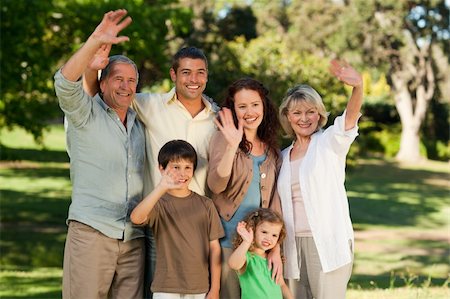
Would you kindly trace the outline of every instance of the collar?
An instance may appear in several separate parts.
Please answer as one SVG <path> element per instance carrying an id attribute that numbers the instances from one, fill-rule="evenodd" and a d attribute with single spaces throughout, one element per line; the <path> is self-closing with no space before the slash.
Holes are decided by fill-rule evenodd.
<path id="1" fill-rule="evenodd" d="M 207 112 L 217 113 L 220 109 L 218 105 L 213 99 L 208 96 L 204 94 L 202 94 L 202 101 L 205 106 Z M 178 102 L 182 105 L 180 101 L 178 100 L 176 92 L 175 87 L 171 89 L 171 90 L 167 95 L 164 100 L 165 103 L 168 104 L 172 102 L 174 103 Z"/>
<path id="2" fill-rule="evenodd" d="M 107 112 L 108 112 L 112 111 L 115 112 L 115 110 L 105 103 L 103 99 L 101 98 L 99 94 L 97 94 L 94 96 L 94 100 Z M 131 105 L 127 110 L 127 115 L 131 115 L 133 116 L 137 113 L 132 109 Z"/>

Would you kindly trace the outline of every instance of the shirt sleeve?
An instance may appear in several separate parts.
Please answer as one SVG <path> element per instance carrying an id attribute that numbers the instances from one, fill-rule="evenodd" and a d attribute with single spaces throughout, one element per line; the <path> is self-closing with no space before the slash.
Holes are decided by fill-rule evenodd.
<path id="1" fill-rule="evenodd" d="M 273 192 L 269 206 L 269 208 L 278 213 L 282 215 L 281 199 L 280 198 L 278 191 L 277 181 L 279 176 L 282 163 L 282 156 L 280 152 L 276 160 L 276 178 L 274 183 Z"/>
<path id="2" fill-rule="evenodd" d="M 327 138 L 326 139 L 330 148 L 339 155 L 346 155 L 348 152 L 352 143 L 358 135 L 358 126 L 356 122 L 355 126 L 351 129 L 346 131 L 345 128 L 345 120 L 346 110 L 341 116 L 336 117 L 333 125 L 329 127 L 325 130 L 324 134 Z"/>
<path id="3" fill-rule="evenodd" d="M 226 148 L 227 148 L 225 139 L 220 131 L 214 133 L 211 139 L 209 147 L 208 175 L 207 182 L 210 189 L 213 193 L 218 194 L 222 193 L 226 188 L 230 179 L 231 175 L 224 177 L 220 176 L 217 171 L 217 167 L 221 161 L 225 153 Z"/>
<path id="4" fill-rule="evenodd" d="M 152 210 L 149 212 L 149 216 L 148 222 L 147 222 L 150 227 L 152 227 L 156 224 L 159 214 L 159 212 L 161 208 L 161 202 L 160 204 L 161 198 L 154 206 Z"/>
<path id="5" fill-rule="evenodd" d="M 92 109 L 92 98 L 83 89 L 81 79 L 75 82 L 67 80 L 63 75 L 59 69 L 54 77 L 55 83 L 55 91 L 61 108 L 69 122 L 70 122 L 76 127 L 81 127 L 86 124 Z"/>
<path id="6" fill-rule="evenodd" d="M 148 111 L 150 108 L 150 101 L 151 99 L 148 93 L 137 93 L 135 96 L 134 100 L 132 102 L 131 106 L 136 112 L 139 120 L 147 127 L 148 127 L 148 125 L 147 121 L 151 118 L 146 115 L 152 112 Z"/>
<path id="7" fill-rule="evenodd" d="M 210 241 L 214 240 L 219 239 L 225 236 L 224 230 L 217 211 L 213 203 L 209 198 L 205 198 L 206 202 L 207 202 L 209 215 L 210 223 L 210 228 L 209 239 Z"/>

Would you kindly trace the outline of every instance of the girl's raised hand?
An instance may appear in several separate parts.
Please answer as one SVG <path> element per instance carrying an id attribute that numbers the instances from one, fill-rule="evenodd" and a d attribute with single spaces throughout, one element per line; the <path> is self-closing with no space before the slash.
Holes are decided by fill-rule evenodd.
<path id="1" fill-rule="evenodd" d="M 218 114 L 218 118 L 220 118 L 220 121 L 216 118 L 214 122 L 224 136 L 228 143 L 231 148 L 236 149 L 238 148 L 243 136 L 243 125 L 242 120 L 239 119 L 238 128 L 235 126 L 231 110 L 228 108 L 222 108 Z"/>
<path id="2" fill-rule="evenodd" d="M 253 241 L 254 236 L 252 228 L 247 229 L 246 226 L 246 222 L 242 221 L 240 222 L 239 222 L 236 229 L 238 234 L 241 236 L 244 242 L 248 242 L 250 245 Z"/>
<path id="3" fill-rule="evenodd" d="M 341 61 L 336 59 L 333 59 L 330 63 L 330 68 L 329 66 L 330 73 L 336 77 L 339 80 L 350 86 L 355 87 L 361 86 L 363 82 L 361 74 L 355 70 L 352 66 L 345 61 Z"/>

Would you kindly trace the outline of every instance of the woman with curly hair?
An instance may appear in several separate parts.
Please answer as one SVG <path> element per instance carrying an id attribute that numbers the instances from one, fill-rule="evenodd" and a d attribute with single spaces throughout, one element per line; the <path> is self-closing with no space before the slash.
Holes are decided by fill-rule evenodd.
<path id="1" fill-rule="evenodd" d="M 219 213 L 225 232 L 225 237 L 220 240 L 222 249 L 221 298 L 240 298 L 239 282 L 235 271 L 229 268 L 227 261 L 232 252 L 232 240 L 238 224 L 249 212 L 261 207 L 270 208 L 281 213 L 281 207 L 278 195 L 276 191 L 276 180 L 280 166 L 280 154 L 277 141 L 277 132 L 279 125 L 276 108 L 268 96 L 268 91 L 259 81 L 249 78 L 241 78 L 230 85 L 224 105 L 215 122 L 219 130 L 214 134 L 210 142 L 209 158 L 208 185 L 212 193 L 212 198 Z M 282 267 L 279 244 L 270 251 L 268 258 L 268 267 L 272 272 L 272 278 L 282 279 Z"/>

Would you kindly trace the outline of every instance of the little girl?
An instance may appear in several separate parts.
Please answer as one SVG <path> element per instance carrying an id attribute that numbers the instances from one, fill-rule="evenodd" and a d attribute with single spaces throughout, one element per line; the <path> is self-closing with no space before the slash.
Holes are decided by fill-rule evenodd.
<path id="1" fill-rule="evenodd" d="M 282 278 L 280 286 L 276 284 L 267 266 L 267 252 L 283 241 L 286 233 L 282 218 L 275 212 L 266 208 L 260 208 L 246 216 L 243 221 L 239 222 L 237 228 L 237 234 L 233 243 L 235 249 L 228 261 L 229 267 L 237 271 L 241 289 L 241 299 L 248 299 L 259 298 L 264 299 L 289 298 L 294 298 Z"/>

